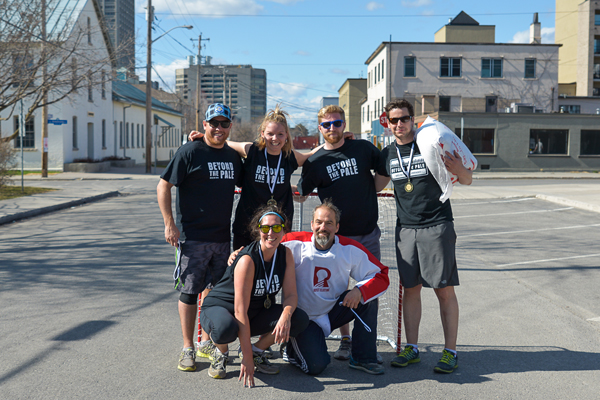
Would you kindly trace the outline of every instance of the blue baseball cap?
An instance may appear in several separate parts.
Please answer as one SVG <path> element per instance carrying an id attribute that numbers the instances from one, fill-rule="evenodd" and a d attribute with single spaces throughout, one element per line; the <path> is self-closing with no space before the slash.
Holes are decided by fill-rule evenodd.
<path id="1" fill-rule="evenodd" d="M 229 107 L 223 104 L 217 103 L 209 105 L 205 115 L 205 120 L 208 121 L 218 116 L 226 117 L 230 122 L 232 120 L 231 111 Z"/>

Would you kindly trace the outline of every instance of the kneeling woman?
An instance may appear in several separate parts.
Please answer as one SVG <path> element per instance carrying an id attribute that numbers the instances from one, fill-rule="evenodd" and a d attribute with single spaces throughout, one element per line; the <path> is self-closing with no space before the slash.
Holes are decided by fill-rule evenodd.
<path id="1" fill-rule="evenodd" d="M 242 250 L 204 301 L 201 313 L 201 325 L 209 334 L 216 347 L 208 373 L 212 378 L 224 378 L 226 374 L 227 352 L 227 344 L 233 342 L 238 336 L 243 356 L 239 379 L 244 381 L 244 385 L 254 386 L 254 370 L 269 374 L 275 374 L 280 371 L 264 357 L 263 351 L 276 342 L 282 343 L 302 332 L 308 324 L 308 315 L 302 310 L 297 308 L 297 297 L 294 260 L 291 251 L 280 243 L 284 234 L 284 228 L 287 224 L 280 209 L 275 206 L 267 206 L 258 210 L 253 217 L 251 224 L 256 240 Z M 282 304 L 275 304 L 275 295 L 283 288 Z M 251 343 L 251 336 L 263 335 L 253 346 Z"/>

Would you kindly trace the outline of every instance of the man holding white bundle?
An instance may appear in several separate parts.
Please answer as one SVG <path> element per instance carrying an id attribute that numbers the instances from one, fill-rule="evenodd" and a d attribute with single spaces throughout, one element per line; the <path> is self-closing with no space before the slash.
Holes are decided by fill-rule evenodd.
<path id="1" fill-rule="evenodd" d="M 385 108 L 389 126 L 397 140 L 382 151 L 379 166 L 375 178 L 376 189 L 380 192 L 392 179 L 394 186 L 397 210 L 396 249 L 398 269 L 404 290 L 403 305 L 403 315 L 407 340 L 406 348 L 390 363 L 397 368 L 419 362 L 418 337 L 421 314 L 421 290 L 423 286 L 433 288 L 439 301 L 445 344 L 442 356 L 433 371 L 450 374 L 458 366 L 456 349 L 459 315 L 458 303 L 454 289 L 459 283 L 455 254 L 456 234 L 454 230 L 452 211 L 449 200 L 441 201 L 443 191 L 428 167 L 416 141 L 415 134 L 413 106 L 407 100 L 396 99 L 388 103 Z M 446 151 L 444 159 L 445 169 L 458 177 L 458 183 L 469 185 L 472 181 L 472 172 L 464 166 L 458 153 L 451 154 Z"/>

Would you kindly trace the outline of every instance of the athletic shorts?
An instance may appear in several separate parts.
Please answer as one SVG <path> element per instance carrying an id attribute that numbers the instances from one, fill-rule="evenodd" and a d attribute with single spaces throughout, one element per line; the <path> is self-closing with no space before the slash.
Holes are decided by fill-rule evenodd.
<path id="1" fill-rule="evenodd" d="M 366 235 L 356 236 L 345 236 L 351 239 L 355 240 L 361 244 L 374 256 L 379 260 L 381 259 L 380 242 L 381 233 L 380 229 L 377 225 L 374 230 L 370 233 Z"/>
<path id="2" fill-rule="evenodd" d="M 230 252 L 230 242 L 216 243 L 186 240 L 181 246 L 182 257 L 181 258 L 181 270 L 180 279 L 182 284 L 176 286 L 181 293 L 192 294 L 198 294 L 207 288 L 211 288 L 222 278 L 227 266 L 227 262 Z"/>
<path id="3" fill-rule="evenodd" d="M 398 269 L 402 284 L 405 288 L 411 288 L 421 284 L 426 287 L 437 288 L 443 288 L 447 286 L 459 286 L 459 281 L 455 253 L 456 235 L 453 222 L 449 221 L 430 227 L 417 229 L 396 227 L 396 252 Z"/>

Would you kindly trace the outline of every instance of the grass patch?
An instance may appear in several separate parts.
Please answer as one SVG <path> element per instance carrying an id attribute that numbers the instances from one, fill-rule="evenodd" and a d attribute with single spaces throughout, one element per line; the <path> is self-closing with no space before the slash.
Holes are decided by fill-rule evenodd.
<path id="1" fill-rule="evenodd" d="M 56 190 L 56 189 L 43 188 L 37 187 L 24 187 L 24 191 L 22 193 L 20 185 L 18 186 L 4 186 L 0 187 L 0 200 L 5 200 L 10 199 L 36 194 L 44 193 Z"/>
<path id="2" fill-rule="evenodd" d="M 8 172 L 7 170 L 7 175 L 12 176 L 20 176 L 21 174 L 21 170 L 9 170 Z M 38 174 L 42 175 L 40 170 L 25 170 L 23 171 L 24 175 L 33 174 Z M 48 175 L 52 175 L 62 173 L 59 171 L 48 171 Z"/>

